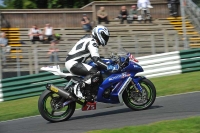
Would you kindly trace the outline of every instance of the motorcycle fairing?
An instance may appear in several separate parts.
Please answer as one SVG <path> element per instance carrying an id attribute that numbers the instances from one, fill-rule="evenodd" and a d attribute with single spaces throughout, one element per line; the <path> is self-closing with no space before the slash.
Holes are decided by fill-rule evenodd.
<path id="1" fill-rule="evenodd" d="M 117 104 L 118 103 L 123 103 L 122 96 L 123 92 L 127 86 L 131 81 L 132 80 L 131 77 L 120 78 L 122 79 L 119 82 L 120 75 L 118 78 L 113 81 L 108 83 L 105 86 L 104 84 L 100 85 L 97 96 L 96 101 L 100 102 L 109 103 Z M 104 98 L 103 95 L 106 89 L 108 89 L 108 87 L 112 86 L 113 84 L 114 86 L 110 94 L 110 97 L 108 98 Z M 107 86 L 106 88 L 104 87 Z"/>

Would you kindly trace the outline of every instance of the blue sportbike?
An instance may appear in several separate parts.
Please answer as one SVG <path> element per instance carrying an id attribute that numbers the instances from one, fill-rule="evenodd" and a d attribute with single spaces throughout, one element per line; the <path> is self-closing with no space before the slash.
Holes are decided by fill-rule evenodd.
<path id="1" fill-rule="evenodd" d="M 41 70 L 47 71 L 60 76 L 68 81 L 65 85 L 61 86 L 56 86 L 49 83 L 46 85 L 46 89 L 41 95 L 38 102 L 38 108 L 40 113 L 43 118 L 51 122 L 57 122 L 67 120 L 72 116 L 76 108 L 76 105 L 79 104 L 81 105 L 83 111 L 94 110 L 96 109 L 96 103 L 100 102 L 104 103 L 108 103 L 115 104 L 124 103 L 128 107 L 133 110 L 142 110 L 147 109 L 154 103 L 156 96 L 156 90 L 154 84 L 148 79 L 143 76 L 136 76 L 137 73 L 143 72 L 143 68 L 139 65 L 137 60 L 135 59 L 133 55 L 124 51 L 115 56 L 112 55 L 110 58 L 101 58 L 107 64 L 114 65 L 118 64 L 121 68 L 119 70 L 111 73 L 110 71 L 100 70 L 93 61 L 86 62 L 93 67 L 97 67 L 101 73 L 101 80 L 96 84 L 91 86 L 92 89 L 79 89 L 78 82 L 84 78 L 70 73 L 63 73 L 60 69 L 59 65 L 53 66 L 42 67 Z M 87 96 L 93 96 L 93 102 L 87 102 Z"/>

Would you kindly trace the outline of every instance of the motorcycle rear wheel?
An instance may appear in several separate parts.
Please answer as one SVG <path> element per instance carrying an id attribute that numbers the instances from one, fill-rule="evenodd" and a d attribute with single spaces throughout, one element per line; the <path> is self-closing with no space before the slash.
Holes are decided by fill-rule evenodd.
<path id="1" fill-rule="evenodd" d="M 156 89 L 152 82 L 150 80 L 146 79 L 143 79 L 139 82 L 141 86 L 143 89 L 141 94 L 139 91 L 135 90 L 133 86 L 130 84 L 123 93 L 122 98 L 123 96 L 123 100 L 127 107 L 128 107 L 133 110 L 143 110 L 149 108 L 154 102 L 156 98 Z"/>
<path id="2" fill-rule="evenodd" d="M 58 122 L 62 121 L 67 120 L 72 116 L 75 110 L 76 106 L 76 102 L 71 102 L 65 106 L 64 107 L 62 106 L 59 107 L 58 105 L 59 105 L 58 103 L 62 97 L 48 90 L 45 90 L 41 95 L 38 102 L 38 108 L 40 113 L 42 117 L 48 121 L 53 122 Z M 66 98 L 65 102 L 67 100 Z"/>

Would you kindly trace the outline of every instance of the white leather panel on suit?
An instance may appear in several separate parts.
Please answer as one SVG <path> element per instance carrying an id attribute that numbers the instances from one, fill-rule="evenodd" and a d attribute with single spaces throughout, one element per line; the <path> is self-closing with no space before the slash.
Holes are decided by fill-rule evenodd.
<path id="1" fill-rule="evenodd" d="M 84 38 L 80 40 L 79 40 L 71 50 L 68 54 L 69 57 L 73 57 L 71 58 L 65 62 L 65 66 L 68 71 L 70 72 L 70 70 L 73 66 L 74 64 L 78 63 L 78 62 L 83 64 L 86 68 L 89 71 L 92 67 L 84 63 L 83 63 L 86 59 L 87 58 L 91 56 L 92 57 L 94 56 L 99 57 L 98 48 L 98 46 L 96 42 L 93 38 Z"/>

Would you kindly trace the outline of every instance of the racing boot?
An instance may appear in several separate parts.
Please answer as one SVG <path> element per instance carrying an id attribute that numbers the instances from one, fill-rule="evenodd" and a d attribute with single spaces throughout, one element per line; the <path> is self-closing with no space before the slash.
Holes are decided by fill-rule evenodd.
<path id="1" fill-rule="evenodd" d="M 77 97 L 82 99 L 83 98 L 82 89 L 83 91 L 85 87 L 85 83 L 81 81 L 77 83 L 76 83 L 73 90 L 74 90 L 74 93 Z"/>
<path id="2" fill-rule="evenodd" d="M 92 94 L 91 85 L 88 84 L 84 82 L 79 82 L 79 86 L 80 90 L 83 95 L 84 97 L 85 95 L 85 100 L 88 102 L 94 102 L 94 98 Z"/>

